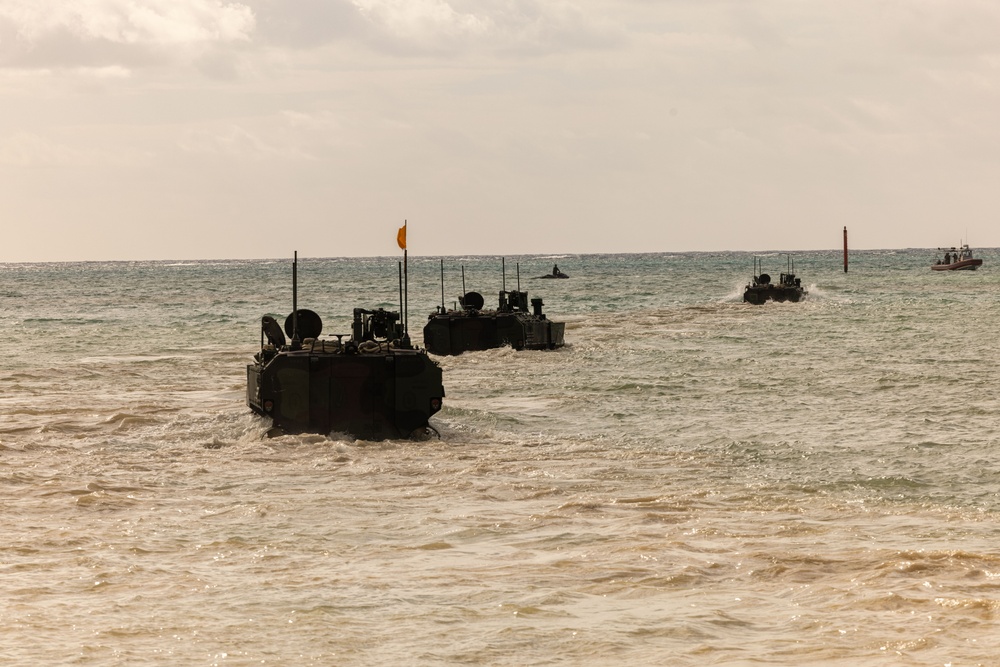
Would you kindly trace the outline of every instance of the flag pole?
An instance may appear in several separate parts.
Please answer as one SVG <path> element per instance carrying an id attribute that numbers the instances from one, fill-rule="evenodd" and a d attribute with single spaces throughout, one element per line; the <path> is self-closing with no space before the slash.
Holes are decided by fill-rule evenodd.
<path id="1" fill-rule="evenodd" d="M 408 328 L 408 257 L 406 236 L 407 226 L 407 222 L 404 218 L 404 224 L 399 230 L 397 234 L 397 243 L 400 248 L 404 250 L 403 275 L 404 290 L 403 293 L 402 313 L 404 330 L 404 339 L 409 343 Z"/>
<path id="2" fill-rule="evenodd" d="M 408 332 L 408 253 L 405 242 L 404 244 L 404 283 L 405 287 L 404 294 L 404 334 L 407 339 L 409 339 Z M 406 234 L 406 228 L 407 222 L 404 218 L 404 241 Z"/>

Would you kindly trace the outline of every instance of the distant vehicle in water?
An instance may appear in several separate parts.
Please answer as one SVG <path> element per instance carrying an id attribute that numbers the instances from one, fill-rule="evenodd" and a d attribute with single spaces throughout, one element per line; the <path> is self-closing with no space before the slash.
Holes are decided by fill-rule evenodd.
<path id="1" fill-rule="evenodd" d="M 750 282 L 746 285 L 743 298 L 744 302 L 760 305 L 769 300 L 780 302 L 788 301 L 797 302 L 801 300 L 807 292 L 801 285 L 801 281 L 794 273 L 794 268 L 789 255 L 787 259 L 787 271 L 780 274 L 779 280 L 777 284 L 772 283 L 770 275 L 762 272 L 761 262 L 755 257 L 754 262 L 754 274 Z"/>
<path id="2" fill-rule="evenodd" d="M 957 248 L 953 247 L 949 248 L 938 248 L 938 253 L 935 263 L 931 266 L 931 270 L 940 271 L 969 270 L 975 270 L 982 265 L 983 260 L 979 258 L 974 258 L 971 250 L 968 244 L 963 244 Z"/>
<path id="3" fill-rule="evenodd" d="M 550 321 L 542 311 L 543 302 L 541 298 L 533 298 L 529 309 L 528 293 L 519 290 L 519 266 L 518 271 L 518 290 L 506 291 L 504 267 L 503 289 L 499 293 L 497 309 L 484 309 L 485 300 L 480 293 L 473 291 L 466 292 L 463 266 L 463 295 L 458 300 L 461 308 L 447 309 L 444 303 L 444 271 L 442 262 L 441 274 L 442 292 L 442 305 L 430 314 L 423 330 L 424 344 L 428 352 L 439 355 L 457 355 L 467 351 L 475 351 L 510 346 L 517 350 L 529 349 L 533 350 L 552 349 L 564 346 L 565 323 Z"/>
<path id="4" fill-rule="evenodd" d="M 261 348 L 247 368 L 247 404 L 256 414 L 271 418 L 273 427 L 284 433 L 321 433 L 342 432 L 357 438 L 372 440 L 406 438 L 432 429 L 428 419 L 440 410 L 445 393 L 442 381 L 442 369 L 424 351 L 411 345 L 409 336 L 398 312 L 354 308 L 352 334 L 335 335 L 336 340 L 320 338 L 323 322 L 315 312 L 297 307 L 297 252 L 293 267 L 293 310 L 284 323 L 284 330 L 273 317 L 266 315 L 261 320 Z"/>
<path id="5" fill-rule="evenodd" d="M 559 269 L 557 264 L 554 264 L 553 266 L 552 273 L 535 277 L 541 279 L 568 279 L 569 275 L 564 273 Z"/>

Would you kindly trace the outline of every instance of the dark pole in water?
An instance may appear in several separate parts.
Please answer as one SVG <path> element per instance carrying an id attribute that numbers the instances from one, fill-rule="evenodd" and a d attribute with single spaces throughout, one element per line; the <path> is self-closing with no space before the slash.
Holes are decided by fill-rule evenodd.
<path id="1" fill-rule="evenodd" d="M 848 237 L 847 228 L 848 227 L 844 226 L 843 235 L 843 260 L 844 272 L 847 273 L 848 271 Z"/>

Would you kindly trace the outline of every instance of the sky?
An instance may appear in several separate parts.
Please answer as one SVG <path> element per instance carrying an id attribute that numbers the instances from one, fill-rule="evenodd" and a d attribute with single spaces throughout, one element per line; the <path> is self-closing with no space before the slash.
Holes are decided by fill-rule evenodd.
<path id="1" fill-rule="evenodd" d="M 0 0 L 0 262 L 249 258 L 395 255 L 397 228 L 407 220 L 409 253 L 423 256 L 560 253 L 839 249 L 846 225 L 854 248 L 1000 246 L 1000 39 L 1000 3 L 984 0 L 204 0 Z"/>

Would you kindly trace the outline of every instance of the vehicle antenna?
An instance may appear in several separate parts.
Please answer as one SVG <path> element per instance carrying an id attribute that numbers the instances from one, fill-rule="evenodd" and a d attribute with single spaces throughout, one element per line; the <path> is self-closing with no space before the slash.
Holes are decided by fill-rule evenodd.
<path id="1" fill-rule="evenodd" d="M 445 298 L 444 281 L 443 258 L 440 261 L 441 288 L 441 312 L 444 313 L 445 311 Z"/>
<path id="2" fill-rule="evenodd" d="M 293 262 L 293 301 L 292 324 L 292 348 L 297 349 L 301 348 L 298 327 L 297 291 L 297 251 L 294 251 Z"/>
<path id="3" fill-rule="evenodd" d="M 520 284 L 519 267 L 519 263 L 516 263 L 517 287 L 517 291 L 520 292 Z"/>
<path id="4" fill-rule="evenodd" d="M 403 270 L 401 262 L 398 262 L 399 285 L 400 312 L 403 312 L 404 301 L 403 288 Z"/>
<path id="5" fill-rule="evenodd" d="M 506 290 L 505 279 L 505 259 L 506 258 L 502 257 L 502 289 L 505 293 Z"/>
<path id="6" fill-rule="evenodd" d="M 466 293 L 465 270 L 464 265 L 462 265 L 462 288 L 463 298 Z"/>

